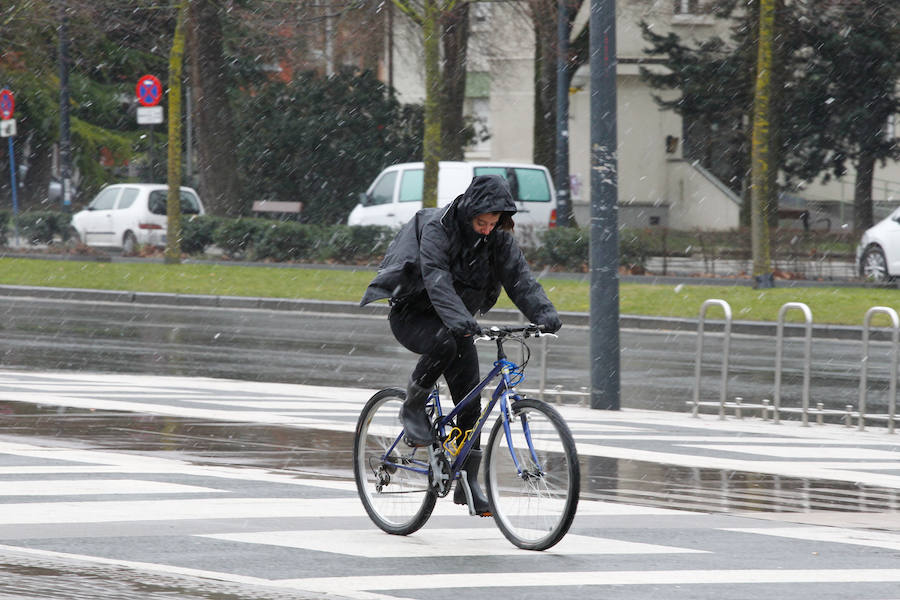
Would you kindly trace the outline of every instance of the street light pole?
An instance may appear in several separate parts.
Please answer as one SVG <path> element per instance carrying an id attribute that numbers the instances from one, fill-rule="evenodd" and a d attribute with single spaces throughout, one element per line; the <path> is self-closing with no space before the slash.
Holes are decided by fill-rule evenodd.
<path id="1" fill-rule="evenodd" d="M 567 0 L 558 0 L 558 26 L 557 79 L 556 142 L 556 176 L 557 198 L 557 225 L 565 227 L 570 226 L 572 213 L 569 179 L 569 134 L 568 130 L 569 108 L 567 67 L 569 48 L 569 13 Z"/>
<path id="2" fill-rule="evenodd" d="M 60 1 L 57 6 L 59 19 L 59 62 L 60 84 L 60 130 L 59 153 L 59 164 L 63 210 L 67 212 L 71 210 L 72 191 L 71 186 L 71 151 L 69 105 L 69 73 L 68 34 L 67 27 L 68 19 L 64 2 Z"/>
<path id="3" fill-rule="evenodd" d="M 590 110 L 591 148 L 591 233 L 590 268 L 591 272 L 590 295 L 591 357 L 591 407 L 597 409 L 619 410 L 620 406 L 619 284 L 618 277 L 617 127 L 616 86 L 615 0 L 591 0 L 590 31 L 591 106 Z"/>

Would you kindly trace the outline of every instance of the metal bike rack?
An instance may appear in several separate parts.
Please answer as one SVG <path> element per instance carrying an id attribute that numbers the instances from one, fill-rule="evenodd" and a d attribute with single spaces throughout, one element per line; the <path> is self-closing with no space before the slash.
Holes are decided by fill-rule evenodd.
<path id="1" fill-rule="evenodd" d="M 698 320 L 697 345 L 695 368 L 695 377 L 692 416 L 699 417 L 701 366 L 702 360 L 704 325 L 706 312 L 709 306 L 714 305 L 720 306 L 725 314 L 725 324 L 723 334 L 723 351 L 720 392 L 719 411 L 719 418 L 725 420 L 725 401 L 726 397 L 730 339 L 732 318 L 732 311 L 730 306 L 725 300 L 717 299 L 708 299 L 702 303 Z"/>
<path id="2" fill-rule="evenodd" d="M 865 427 L 865 420 L 867 389 L 867 377 L 869 353 L 869 336 L 871 320 L 874 315 L 879 313 L 888 315 L 892 322 L 892 345 L 889 392 L 889 411 L 887 416 L 888 426 L 888 433 L 894 433 L 894 425 L 896 402 L 896 391 L 898 367 L 898 346 L 900 346 L 900 319 L 895 309 L 888 307 L 876 306 L 869 309 L 865 314 L 862 334 L 863 352 L 860 379 L 858 416 L 858 428 L 861 432 Z"/>
<path id="3" fill-rule="evenodd" d="M 783 332 L 785 316 L 789 309 L 798 309 L 803 312 L 805 320 L 804 364 L 802 396 L 802 426 L 808 426 L 811 357 L 812 321 L 812 313 L 806 304 L 798 302 L 788 302 L 781 307 L 778 314 L 776 342 L 775 374 L 773 408 L 773 423 L 779 423 L 779 416 L 781 392 L 781 377 L 783 353 Z"/>

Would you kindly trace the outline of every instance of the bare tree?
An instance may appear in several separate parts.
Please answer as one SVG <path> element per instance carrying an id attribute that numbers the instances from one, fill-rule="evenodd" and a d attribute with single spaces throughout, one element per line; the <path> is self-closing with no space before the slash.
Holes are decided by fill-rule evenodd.
<path id="1" fill-rule="evenodd" d="M 442 85 L 442 74 L 440 68 L 440 21 L 442 16 L 452 11 L 459 0 L 422 0 L 421 5 L 411 0 L 394 0 L 394 4 L 422 30 L 424 53 L 425 78 L 424 127 L 423 151 L 424 161 L 423 207 L 433 207 L 437 206 L 437 191 L 438 163 L 441 156 L 441 129 L 440 100 Z"/>
<path id="2" fill-rule="evenodd" d="M 229 83 L 223 46 L 222 12 L 225 6 L 217 0 L 192 0 L 190 4 L 189 35 L 190 61 L 190 80 L 193 91 L 197 147 L 197 164 L 200 192 L 207 204 L 211 213 L 224 216 L 238 216 L 243 210 L 239 189 L 238 168 L 235 149 L 236 141 L 233 131 L 234 118 L 228 100 Z"/>

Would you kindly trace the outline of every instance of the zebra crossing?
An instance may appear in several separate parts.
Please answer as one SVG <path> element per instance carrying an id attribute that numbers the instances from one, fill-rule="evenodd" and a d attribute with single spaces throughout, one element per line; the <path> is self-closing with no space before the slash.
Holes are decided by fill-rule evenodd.
<path id="1" fill-rule="evenodd" d="M 273 590 L 303 598 L 393 599 L 507 596 L 561 598 L 746 598 L 769 592 L 795 598 L 900 599 L 896 552 L 900 547 L 900 445 L 883 432 L 716 419 L 645 411 L 606 413 L 567 405 L 559 408 L 574 431 L 582 461 L 583 495 L 570 535 L 548 552 L 534 553 L 514 548 L 489 519 L 473 518 L 447 499 L 440 500 L 429 523 L 414 536 L 387 536 L 370 523 L 355 493 L 348 446 L 358 412 L 372 390 L 187 378 L 80 373 L 38 373 L 0 370 L 0 557 L 13 556 L 124 569 L 138 577 L 180 576 Z M 333 457 L 298 465 L 254 464 L 229 451 L 226 461 L 209 449 L 193 450 L 189 426 L 217 424 L 223 440 L 239 437 L 248 425 L 300 432 L 285 449 Z M 144 449 L 127 423 L 151 416 L 159 426 L 152 449 Z M 89 423 L 59 438 L 45 424 L 69 421 Z M 116 439 L 93 437 L 104 423 L 123 431 Z"/>

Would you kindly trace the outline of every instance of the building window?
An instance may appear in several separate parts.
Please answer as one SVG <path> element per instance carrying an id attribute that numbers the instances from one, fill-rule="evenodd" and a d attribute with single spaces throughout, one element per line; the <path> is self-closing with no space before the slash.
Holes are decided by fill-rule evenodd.
<path id="1" fill-rule="evenodd" d="M 652 226 L 659 226 L 661 221 L 659 216 L 650 216 L 649 219 L 649 225 Z"/>
<path id="2" fill-rule="evenodd" d="M 675 14 L 684 15 L 700 14 L 702 12 L 701 8 L 701 0 L 674 0 L 674 10 Z"/>

